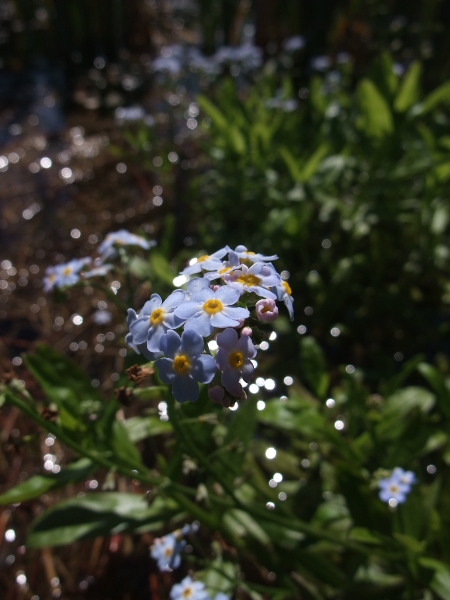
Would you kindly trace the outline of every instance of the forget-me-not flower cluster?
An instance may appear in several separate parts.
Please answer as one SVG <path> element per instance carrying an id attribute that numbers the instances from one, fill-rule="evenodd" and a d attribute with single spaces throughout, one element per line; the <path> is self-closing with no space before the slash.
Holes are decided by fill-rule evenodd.
<path id="1" fill-rule="evenodd" d="M 188 280 L 185 290 L 177 289 L 164 300 L 154 293 L 138 314 L 131 307 L 128 311 L 127 324 L 130 330 L 125 340 L 129 346 L 155 362 L 161 380 L 172 387 L 172 394 L 178 402 L 197 401 L 200 391 L 199 384 L 211 384 L 212 399 L 226 405 L 230 404 L 230 397 L 238 399 L 244 396 L 242 383 L 248 383 L 252 377 L 257 349 L 251 338 L 252 329 L 248 327 L 251 318 L 261 323 L 274 321 L 278 316 L 277 300 L 284 301 L 292 321 L 293 317 L 293 300 L 289 286 L 271 263 L 279 257 L 250 251 L 244 246 L 240 245 L 233 249 L 227 246 L 209 255 L 204 254 L 191 262 L 181 273 Z M 213 355 L 209 348 L 212 341 L 217 351 Z"/>
<path id="2" fill-rule="evenodd" d="M 106 260 L 112 260 L 118 255 L 117 248 L 124 246 L 137 246 L 147 250 L 156 244 L 156 242 L 147 240 L 142 237 L 123 229 L 116 232 L 112 232 L 108 233 L 100 244 L 97 251 L 98 257 L 88 257 L 81 259 L 73 259 L 66 263 L 47 267 L 43 280 L 43 288 L 45 292 L 49 292 L 56 288 L 62 289 L 70 287 L 79 282 L 80 280 L 106 276 L 115 266 L 110 263 L 105 263 Z"/>

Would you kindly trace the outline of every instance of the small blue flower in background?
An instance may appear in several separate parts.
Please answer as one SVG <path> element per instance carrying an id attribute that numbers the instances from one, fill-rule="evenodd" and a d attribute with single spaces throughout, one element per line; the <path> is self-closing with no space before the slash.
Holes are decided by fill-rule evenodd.
<path id="1" fill-rule="evenodd" d="M 199 387 L 198 382 L 206 384 L 211 382 L 217 368 L 213 357 L 202 353 L 204 349 L 203 337 L 192 330 L 185 330 L 181 337 L 173 330 L 169 330 L 160 340 L 160 349 L 165 353 L 165 358 L 158 359 L 155 363 L 162 381 L 168 384 L 172 384 L 172 394 L 178 402 L 197 401 L 199 394 Z"/>
<path id="2" fill-rule="evenodd" d="M 248 382 L 252 377 L 254 369 L 251 359 L 255 357 L 257 352 L 250 337 L 242 334 L 238 340 L 238 333 L 233 329 L 229 328 L 217 335 L 217 343 L 219 347 L 215 357 L 217 366 L 222 373 L 221 381 L 226 390 L 234 396 L 239 398 L 242 394 L 242 387 L 239 382 L 241 378 Z"/>
<path id="3" fill-rule="evenodd" d="M 111 322 L 112 318 L 112 313 L 107 310 L 103 310 L 99 309 L 93 313 L 93 318 L 94 322 L 98 325 L 105 325 Z"/>
<path id="4" fill-rule="evenodd" d="M 117 245 L 121 246 L 126 245 L 137 245 L 144 249 L 148 249 L 157 243 L 153 241 L 149 241 L 142 237 L 131 233 L 124 229 L 114 232 L 108 233 L 105 238 L 98 247 L 98 252 L 103 258 L 112 257 L 115 253 L 113 246 Z"/>
<path id="5" fill-rule="evenodd" d="M 285 51 L 290 53 L 301 49 L 305 46 L 305 38 L 299 35 L 297 35 L 286 39 L 283 43 L 283 47 Z"/>
<path id="6" fill-rule="evenodd" d="M 238 327 L 240 324 L 240 320 L 248 318 L 250 314 L 248 310 L 244 308 L 230 306 L 237 302 L 240 296 L 239 291 L 223 286 L 215 292 L 208 287 L 206 287 L 200 291 L 192 294 L 191 299 L 179 305 L 175 310 L 175 315 L 186 322 L 184 327 L 185 331 L 192 330 L 204 337 L 209 336 L 212 332 L 214 328 Z"/>
<path id="7" fill-rule="evenodd" d="M 182 290 L 176 290 L 163 302 L 159 294 L 153 294 L 148 302 L 146 302 L 138 317 L 130 322 L 129 328 L 132 339 L 132 343 L 138 346 L 146 342 L 149 352 L 158 352 L 160 349 L 160 341 L 162 337 L 169 329 L 173 329 L 182 325 L 184 320 L 174 313 L 174 309 L 185 300 L 186 293 Z"/>
<path id="8" fill-rule="evenodd" d="M 395 467 L 392 472 L 392 477 L 397 479 L 404 485 L 410 486 L 417 481 L 416 475 L 411 471 L 405 471 L 399 467 Z"/>
<path id="9" fill-rule="evenodd" d="M 91 258 L 86 258 L 82 259 L 74 259 L 66 263 L 51 267 L 47 267 L 44 279 L 44 291 L 49 291 L 55 287 L 62 288 L 67 286 L 71 286 L 77 283 L 80 279 L 79 273 L 85 265 L 91 262 Z"/>
<path id="10" fill-rule="evenodd" d="M 267 288 L 280 285 L 281 279 L 279 275 L 275 270 L 273 266 L 259 262 L 254 264 L 249 268 L 243 264 L 240 269 L 233 272 L 231 274 L 225 275 L 224 280 L 226 284 L 232 288 L 237 289 L 241 295 L 247 292 L 253 292 L 262 297 L 276 300 L 276 295 Z"/>
<path id="11" fill-rule="evenodd" d="M 109 264 L 106 264 L 95 267 L 88 271 L 82 272 L 83 279 L 84 278 L 89 278 L 99 276 L 105 276 L 113 267 L 113 265 L 108 263 Z"/>
<path id="12" fill-rule="evenodd" d="M 384 502 L 388 502 L 391 506 L 395 506 L 399 503 L 405 502 L 407 495 L 411 490 L 411 486 L 416 480 L 415 474 L 410 471 L 405 471 L 397 466 L 393 471 L 389 477 L 378 480 L 378 486 L 380 490 L 379 495 L 380 499 Z"/>
<path id="13" fill-rule="evenodd" d="M 196 533 L 199 528 L 198 522 L 184 525 L 181 529 L 178 529 L 160 538 L 156 538 L 151 548 L 151 557 L 157 561 L 159 569 L 162 571 L 175 569 L 179 567 L 181 563 L 181 553 L 186 545 L 186 543 L 183 537 L 191 533 Z"/>
<path id="14" fill-rule="evenodd" d="M 181 583 L 174 585 L 171 590 L 170 595 L 171 600 L 209 600 L 209 598 L 204 585 L 202 582 L 196 581 L 195 582 L 188 576 L 183 579 Z"/>
<path id="15" fill-rule="evenodd" d="M 47 293 L 52 290 L 55 286 L 57 281 L 58 273 L 58 266 L 47 266 L 43 280 L 43 290 Z"/>
<path id="16" fill-rule="evenodd" d="M 222 259 L 228 251 L 227 248 L 223 248 L 210 255 L 205 255 L 201 256 L 197 259 L 195 263 L 185 268 L 181 273 L 182 275 L 189 276 L 194 274 L 199 273 L 203 270 L 210 271 L 215 271 L 221 268 L 222 263 Z"/>
<path id="17" fill-rule="evenodd" d="M 289 285 L 286 281 L 282 280 L 280 285 L 275 286 L 273 290 L 277 297 L 277 300 L 283 301 L 288 311 L 291 321 L 295 320 L 294 319 L 294 315 L 293 304 L 294 300 L 292 297 L 292 293 L 291 289 Z"/>
<path id="18" fill-rule="evenodd" d="M 171 533 L 161 538 L 155 539 L 151 551 L 151 557 L 157 561 L 158 567 L 161 571 L 176 569 L 181 565 L 181 558 L 180 554 L 185 545 L 184 540 L 177 540 L 175 533 Z"/>

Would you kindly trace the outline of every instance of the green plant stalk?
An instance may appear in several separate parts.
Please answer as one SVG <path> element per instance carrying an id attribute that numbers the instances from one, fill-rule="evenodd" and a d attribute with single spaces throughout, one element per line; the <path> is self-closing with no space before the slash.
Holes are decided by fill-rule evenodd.
<path id="1" fill-rule="evenodd" d="M 187 510 L 197 518 L 214 530 L 221 529 L 216 519 L 188 499 L 185 495 L 186 491 L 166 477 L 155 477 L 147 470 L 143 473 L 136 472 L 121 465 L 117 465 L 106 458 L 81 446 L 57 426 L 41 417 L 31 405 L 11 392 L 6 386 L 2 386 L 5 397 L 12 404 L 16 406 L 40 426 L 51 433 L 70 448 L 108 470 L 114 470 L 131 479 L 135 479 L 143 483 L 157 486 L 160 492 L 167 496 L 168 489 L 172 491 L 172 496 Z M 296 518 L 285 518 L 258 506 L 244 504 L 237 499 L 233 490 L 221 480 L 220 476 L 198 450 L 185 434 L 176 414 L 175 401 L 169 392 L 166 395 L 170 418 L 175 430 L 187 447 L 192 453 L 216 479 L 229 494 L 235 508 L 240 508 L 255 517 L 270 521 L 292 530 L 298 531 L 317 539 L 325 540 L 350 550 L 367 556 L 376 554 L 383 558 L 390 559 L 399 559 L 401 555 L 372 548 L 366 548 L 358 544 L 340 538 L 330 533 L 322 531 Z M 221 505 L 225 505 L 221 499 L 211 496 L 211 501 Z"/>
<path id="2" fill-rule="evenodd" d="M 155 477 L 147 470 L 143 473 L 136 472 L 120 465 L 115 464 L 104 457 L 81 446 L 69 436 L 68 436 L 57 426 L 51 422 L 46 420 L 37 413 L 35 409 L 24 400 L 18 397 L 5 387 L 2 391 L 9 402 L 18 408 L 40 426 L 54 435 L 57 439 L 82 456 L 88 458 L 100 466 L 109 470 L 113 470 L 132 479 L 136 479 L 142 483 L 157 486 L 160 492 L 167 496 L 167 491 L 171 489 L 171 496 L 184 508 L 197 518 L 213 529 L 219 529 L 218 524 L 213 517 L 186 497 L 187 492 L 191 495 L 195 496 L 196 492 L 191 488 L 179 485 L 165 477 Z"/>
<path id="3" fill-rule="evenodd" d="M 255 517 L 274 522 L 289 529 L 297 531 L 309 536 L 336 544 L 350 550 L 366 556 L 377 554 L 383 558 L 392 559 L 398 559 L 401 555 L 395 554 L 378 549 L 364 547 L 357 543 L 342 539 L 331 533 L 319 530 L 314 526 L 304 522 L 295 517 L 285 517 L 277 515 L 266 509 L 261 507 L 242 503 L 235 495 L 233 490 L 225 482 L 221 481 L 221 476 L 217 471 L 202 454 L 186 434 L 178 417 L 174 398 L 169 391 L 166 395 L 169 417 L 175 431 L 178 435 L 189 451 L 222 486 L 234 502 L 235 507 L 245 511 Z"/>

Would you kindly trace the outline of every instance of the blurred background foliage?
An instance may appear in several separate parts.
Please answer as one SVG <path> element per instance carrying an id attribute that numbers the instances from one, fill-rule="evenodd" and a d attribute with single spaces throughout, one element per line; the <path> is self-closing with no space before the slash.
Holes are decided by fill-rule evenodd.
<path id="1" fill-rule="evenodd" d="M 15 551 L 1 548 L 2 582 L 7 600 L 29 593 L 15 579 L 21 567 L 43 599 L 55 587 L 64 598 L 165 598 L 173 580 L 147 561 L 151 538 L 192 517 L 204 524 L 188 566 L 204 568 L 203 581 L 243 597 L 450 599 L 448 534 L 450 378 L 449 351 L 450 285 L 449 273 L 450 89 L 450 1 L 280 1 L 272 0 L 175 1 L 149 0 L 11 0 L 0 2 L 1 218 L 0 347 L 3 365 L 1 455 L 3 516 L 0 525 L 15 528 Z M 204 394 L 195 406 L 169 407 L 169 420 L 162 419 L 159 384 L 133 385 L 123 371 L 142 359 L 123 348 L 125 307 L 140 308 L 150 293 L 168 294 L 178 273 L 192 256 L 213 251 L 226 244 L 279 255 L 278 270 L 286 272 L 295 300 L 294 325 L 283 315 L 274 325 L 276 336 L 258 356 L 261 386 L 234 414 L 211 405 Z M 123 227 L 159 240 L 149 255 L 137 252 L 122 267 L 130 272 L 126 283 L 113 280 L 44 298 L 39 288 L 46 265 L 89 254 L 106 233 Z M 405 504 L 392 511 L 378 500 L 374 472 L 399 466 L 415 471 L 419 480 Z M 193 48 L 207 57 L 242 44 L 260 48 L 261 66 L 247 68 L 243 59 L 228 58 L 217 71 L 201 61 L 182 62 Z M 113 323 L 103 326 L 93 323 L 93 310 L 109 308 Z M 287 51 L 286 39 L 303 36 L 293 51 Z M 268 445 L 278 449 L 274 460 L 265 455 Z M 45 566 L 45 581 L 40 576 L 38 556 Z M 156 69 L 157 59 L 176 60 Z M 269 488 L 275 472 L 284 478 Z"/>

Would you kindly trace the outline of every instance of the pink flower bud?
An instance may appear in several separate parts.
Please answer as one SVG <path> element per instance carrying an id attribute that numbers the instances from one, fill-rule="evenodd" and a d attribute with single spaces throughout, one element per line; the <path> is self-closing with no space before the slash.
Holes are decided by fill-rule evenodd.
<path id="1" fill-rule="evenodd" d="M 221 286 L 219 285 L 212 285 L 214 286 L 210 286 L 213 291 L 215 292 L 219 289 L 220 289 Z"/>
<path id="2" fill-rule="evenodd" d="M 274 300 L 270 299 L 262 299 L 257 302 L 255 306 L 257 317 L 260 321 L 267 322 L 272 322 L 276 320 L 278 316 L 278 308 Z"/>
<path id="3" fill-rule="evenodd" d="M 247 326 L 245 328 L 244 326 L 242 330 L 241 331 L 241 335 L 248 336 L 250 337 L 251 336 L 253 332 L 251 328 Z"/>

